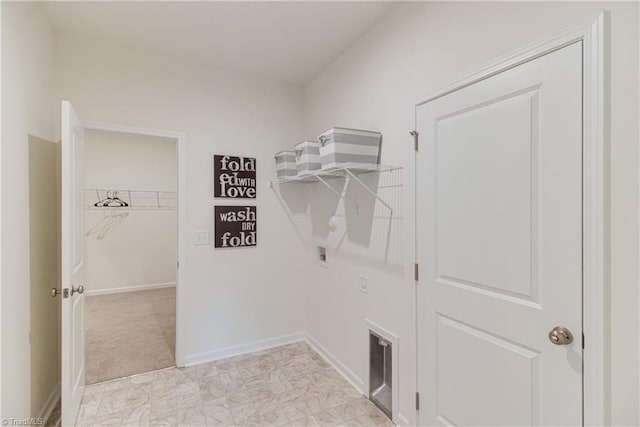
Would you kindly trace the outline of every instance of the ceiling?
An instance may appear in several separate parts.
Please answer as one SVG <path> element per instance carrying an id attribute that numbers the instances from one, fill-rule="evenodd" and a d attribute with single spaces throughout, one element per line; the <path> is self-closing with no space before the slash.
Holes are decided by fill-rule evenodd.
<path id="1" fill-rule="evenodd" d="M 395 5 L 391 2 L 268 2 L 264 1 L 250 2 L 104 2 L 42 2 L 43 8 L 55 31 L 93 37 L 167 54 L 181 58 L 201 61 L 267 78 L 299 85 L 306 83 L 360 37 L 371 26 Z"/>

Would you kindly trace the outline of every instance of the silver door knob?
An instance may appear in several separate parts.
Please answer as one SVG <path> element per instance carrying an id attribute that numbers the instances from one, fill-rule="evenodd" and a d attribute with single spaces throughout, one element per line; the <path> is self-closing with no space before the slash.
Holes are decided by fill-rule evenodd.
<path id="1" fill-rule="evenodd" d="M 59 294 L 60 294 L 62 290 L 61 289 L 53 288 L 52 288 L 50 292 L 51 297 L 55 297 L 54 298 Z"/>
<path id="2" fill-rule="evenodd" d="M 549 333 L 548 336 L 550 340 L 553 344 L 560 345 L 570 345 L 573 341 L 573 336 L 571 332 L 567 328 L 559 326 L 555 326 Z"/>
<path id="3" fill-rule="evenodd" d="M 84 290 L 84 286 L 83 285 L 77 286 L 79 287 L 72 286 L 71 291 L 71 295 L 76 294 L 74 293 L 83 294 Z"/>

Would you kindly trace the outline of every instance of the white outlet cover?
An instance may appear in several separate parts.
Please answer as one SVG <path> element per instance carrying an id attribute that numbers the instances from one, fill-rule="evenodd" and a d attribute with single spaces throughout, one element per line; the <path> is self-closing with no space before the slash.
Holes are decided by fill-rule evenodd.
<path id="1" fill-rule="evenodd" d="M 360 292 L 367 294 L 368 294 L 369 284 L 369 280 L 367 276 L 361 275 L 359 277 L 359 288 Z"/>
<path id="2" fill-rule="evenodd" d="M 209 232 L 205 231 L 196 231 L 198 232 L 194 232 L 194 245 L 209 245 L 210 243 L 210 236 Z"/>

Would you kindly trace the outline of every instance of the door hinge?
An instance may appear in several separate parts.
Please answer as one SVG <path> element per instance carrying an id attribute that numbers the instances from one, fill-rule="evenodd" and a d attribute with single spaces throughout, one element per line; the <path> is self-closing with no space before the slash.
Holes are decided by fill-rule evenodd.
<path id="1" fill-rule="evenodd" d="M 419 268 L 418 263 L 415 263 L 414 266 L 414 279 L 417 283 L 419 279 Z"/>
<path id="2" fill-rule="evenodd" d="M 414 150 L 417 151 L 418 151 L 418 137 L 419 135 L 417 131 L 413 130 L 411 132 L 410 130 L 410 135 L 413 136 L 414 140 Z"/>
<path id="3" fill-rule="evenodd" d="M 585 337 L 584 333 L 580 334 L 582 335 L 582 349 L 585 349 Z"/>
<path id="4" fill-rule="evenodd" d="M 419 392 L 416 392 L 415 401 L 416 406 L 416 410 L 419 410 L 420 408 L 420 397 Z"/>
<path id="5" fill-rule="evenodd" d="M 177 268 L 179 268 L 180 267 L 179 260 L 177 263 Z"/>

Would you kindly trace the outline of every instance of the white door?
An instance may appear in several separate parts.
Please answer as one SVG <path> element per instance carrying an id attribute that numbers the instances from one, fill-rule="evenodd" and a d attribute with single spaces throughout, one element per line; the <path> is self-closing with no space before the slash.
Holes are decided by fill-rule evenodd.
<path id="1" fill-rule="evenodd" d="M 61 351 L 62 355 L 61 384 L 62 418 L 62 426 L 71 426 L 75 423 L 84 391 L 85 369 L 84 346 L 84 301 L 83 288 L 85 281 L 84 245 L 83 178 L 83 154 L 84 130 L 71 104 L 67 101 L 62 101 L 62 127 L 61 166 L 62 172 L 61 193 L 62 197 L 61 214 L 61 228 L 62 312 Z"/>
<path id="2" fill-rule="evenodd" d="M 578 42 L 417 106 L 417 128 L 421 141 L 417 159 L 417 230 L 420 279 L 418 286 L 418 359 L 420 404 L 419 421 L 421 425 L 552 425 L 575 426 L 582 424 L 582 95 L 582 42 Z M 574 336 L 572 344 L 560 345 L 564 338 L 557 332 L 555 344 L 547 334 L 556 326 L 566 327 Z"/>

